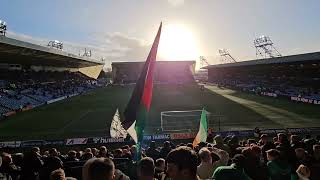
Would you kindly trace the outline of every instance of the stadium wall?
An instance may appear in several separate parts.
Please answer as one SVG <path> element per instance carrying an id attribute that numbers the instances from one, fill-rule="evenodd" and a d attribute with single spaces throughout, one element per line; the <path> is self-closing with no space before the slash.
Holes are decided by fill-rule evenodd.
<path id="1" fill-rule="evenodd" d="M 0 148 L 27 148 L 37 146 L 49 146 L 54 145 L 54 147 L 61 146 L 88 145 L 106 145 L 111 146 L 109 145 L 116 144 L 121 146 L 123 145 L 132 144 L 133 142 L 132 138 L 125 138 L 127 139 L 119 138 L 113 138 L 105 136 L 103 137 L 91 137 L 71 138 L 67 139 L 47 140 L 26 140 L 22 141 L 20 140 L 4 141 L 0 141 Z M 190 142 L 196 135 L 195 133 L 171 133 L 169 134 L 161 134 L 143 135 L 144 142 L 155 141 L 159 142 L 169 140 L 175 142 L 183 142 L 183 140 L 189 140 L 186 142 Z M 316 127 L 312 127 L 308 128 L 298 128 L 276 129 L 261 129 L 260 134 L 267 134 L 271 136 L 277 135 L 279 133 L 284 133 L 289 134 L 289 133 L 301 135 L 310 134 L 317 134 L 320 132 L 320 128 Z M 231 131 L 213 132 L 212 136 L 213 135 L 220 135 L 224 137 L 227 136 L 235 136 L 245 138 L 251 138 L 255 137 L 255 130 L 245 130 L 243 131 Z"/>

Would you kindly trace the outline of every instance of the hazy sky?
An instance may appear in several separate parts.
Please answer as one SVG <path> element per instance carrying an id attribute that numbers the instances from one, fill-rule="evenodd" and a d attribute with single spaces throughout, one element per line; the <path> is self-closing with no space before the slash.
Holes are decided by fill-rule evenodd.
<path id="1" fill-rule="evenodd" d="M 9 31 L 8 36 L 46 45 L 47 41 L 56 39 L 64 42 L 66 51 L 77 53 L 87 47 L 92 50 L 95 58 L 105 57 L 109 61 L 143 61 L 146 57 L 160 22 L 163 21 L 163 29 L 170 25 L 180 24 L 193 34 L 194 45 L 198 50 L 199 55 L 206 56 L 212 64 L 217 60 L 218 48 L 227 48 L 234 57 L 239 60 L 255 59 L 255 49 L 253 45 L 254 38 L 263 35 L 269 35 L 282 55 L 320 51 L 320 1 L 316 0 L 225 0 L 116 0 L 112 1 L 104 0 L 13 0 L 1 0 L 0 7 L 0 19 L 7 21 Z"/>

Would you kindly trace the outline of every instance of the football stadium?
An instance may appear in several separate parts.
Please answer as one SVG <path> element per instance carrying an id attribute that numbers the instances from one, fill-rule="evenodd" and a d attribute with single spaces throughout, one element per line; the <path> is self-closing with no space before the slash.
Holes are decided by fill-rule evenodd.
<path id="1" fill-rule="evenodd" d="M 283 55 L 274 47 L 270 37 L 262 36 L 254 39 L 256 59 L 236 59 L 225 49 L 219 49 L 221 63 L 210 63 L 203 55 L 196 59 L 188 58 L 160 59 L 158 50 L 161 45 L 161 33 L 164 33 L 164 46 L 168 48 L 166 53 L 179 51 L 170 41 L 174 36 L 187 35 L 179 37 L 179 42 L 188 39 L 189 32 L 176 31 L 172 37 L 167 38 L 161 22 L 151 47 L 135 37 L 128 37 L 118 32 L 102 34 L 106 39 L 97 41 L 108 45 L 118 42 L 111 51 L 108 46 L 100 46 L 96 49 L 110 53 L 110 66 L 106 72 L 106 60 L 91 56 L 91 49 L 82 55 L 70 52 L 64 48 L 71 44 L 55 40 L 41 45 L 25 39 L 15 38 L 16 33 L 7 30 L 7 24 L 0 19 L 0 180 L 107 180 L 198 180 L 202 179 L 225 180 L 320 180 L 320 51 Z M 149 49 L 145 59 L 134 59 L 117 60 L 119 52 L 141 51 L 142 47 Z M 193 45 L 182 45 L 188 49 L 182 52 L 192 54 L 197 50 L 192 51 Z M 123 42 L 140 45 L 132 50 L 129 46 L 120 46 Z M 175 8 L 184 2 L 174 3 Z M 137 31 L 133 27 L 129 33 Z"/>
<path id="2" fill-rule="evenodd" d="M 316 93 L 319 88 L 319 80 L 320 52 L 311 53 L 280 57 L 206 66 L 208 70 L 208 82 L 203 85 L 197 84 L 194 78 L 195 68 L 195 61 L 160 61 L 156 64 L 153 99 L 145 131 L 145 135 L 173 133 L 195 133 L 198 129 L 199 111 L 204 108 L 209 112 L 210 126 L 215 132 L 226 132 L 252 130 L 257 127 L 261 129 L 291 129 L 303 132 L 316 131 L 319 126 L 319 113 L 320 95 Z M 39 140 L 62 140 L 70 138 L 105 137 L 110 137 L 110 128 L 113 117 L 117 109 L 123 112 L 129 100 L 143 66 L 144 62 L 112 62 L 112 85 L 104 78 L 98 78 L 102 68 L 102 63 L 91 59 L 80 57 L 55 49 L 40 46 L 2 36 L 1 41 L 2 86 L 1 107 L 1 141 Z"/>

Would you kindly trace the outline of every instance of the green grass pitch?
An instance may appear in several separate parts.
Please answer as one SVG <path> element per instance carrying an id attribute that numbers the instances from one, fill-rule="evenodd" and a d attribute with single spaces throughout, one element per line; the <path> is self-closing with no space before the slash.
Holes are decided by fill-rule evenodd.
<path id="1" fill-rule="evenodd" d="M 146 134 L 154 133 L 156 128 L 160 126 L 160 112 L 164 111 L 181 110 L 191 110 L 204 108 L 213 114 L 224 116 L 220 126 L 221 130 L 239 130 L 252 129 L 256 127 L 265 128 L 315 127 L 320 127 L 320 119 L 319 106 L 292 102 L 282 99 L 278 99 L 253 95 L 226 89 L 222 89 L 215 86 L 206 86 L 205 90 L 201 91 L 197 85 L 155 85 L 149 119 L 147 123 Z M 74 97 L 55 103 L 36 108 L 29 111 L 19 113 L 16 115 L 0 121 L 0 141 L 15 140 L 34 140 L 61 139 L 75 137 L 108 136 L 112 118 L 117 108 L 121 111 L 124 109 L 131 95 L 134 86 L 114 86 L 99 89 L 92 91 L 87 94 Z"/>

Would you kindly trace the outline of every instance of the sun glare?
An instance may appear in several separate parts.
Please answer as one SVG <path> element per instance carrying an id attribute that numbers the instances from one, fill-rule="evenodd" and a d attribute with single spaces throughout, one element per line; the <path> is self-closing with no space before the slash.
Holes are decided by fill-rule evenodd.
<path id="1" fill-rule="evenodd" d="M 163 27 L 163 30 L 161 34 L 161 37 L 159 45 L 159 56 L 166 60 L 193 60 L 197 59 L 199 55 L 194 37 L 192 33 L 189 29 L 182 25 L 169 25 Z"/>

